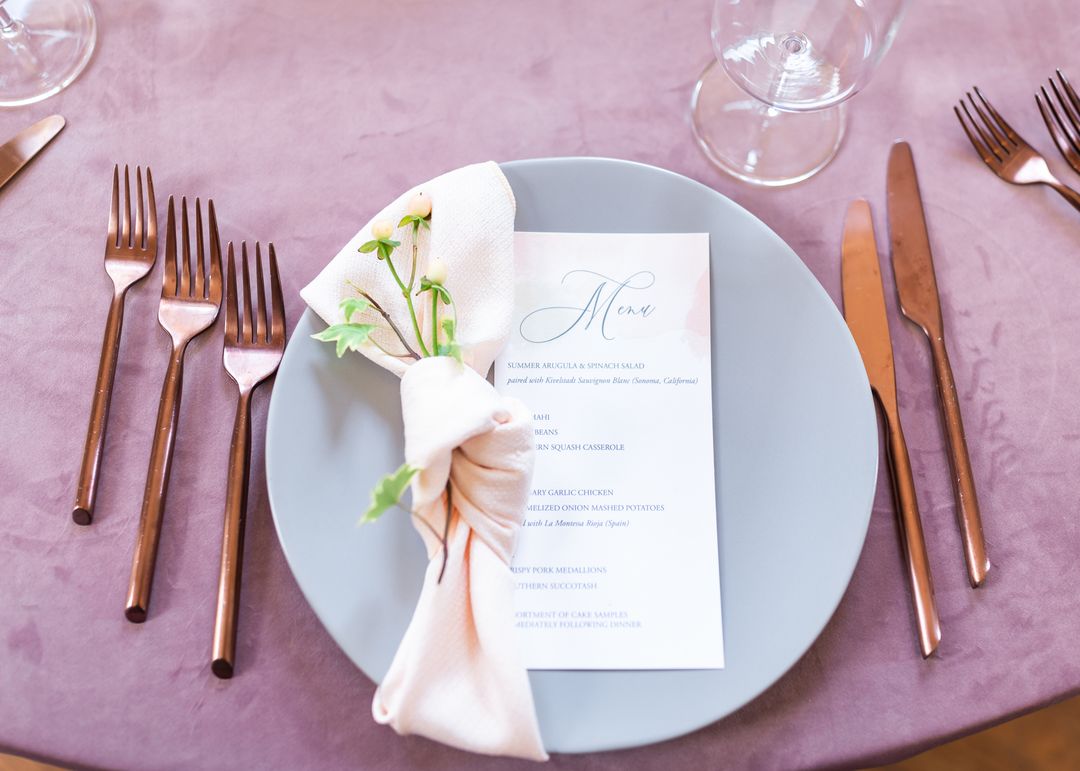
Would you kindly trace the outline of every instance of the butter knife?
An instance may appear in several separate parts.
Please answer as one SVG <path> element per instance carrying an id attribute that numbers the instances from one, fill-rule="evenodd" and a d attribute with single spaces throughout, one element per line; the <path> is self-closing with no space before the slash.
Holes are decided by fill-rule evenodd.
<path id="1" fill-rule="evenodd" d="M 956 388 L 946 348 L 941 310 L 927 228 L 911 148 L 908 143 L 900 141 L 892 146 L 888 160 L 887 197 L 892 260 L 901 309 L 904 315 L 923 330 L 929 339 L 949 446 L 958 520 L 970 584 L 975 588 L 984 582 L 989 566 L 973 474 L 966 444 Z"/>
<path id="2" fill-rule="evenodd" d="M 24 130 L 0 147 L 0 189 L 25 166 L 46 145 L 64 128 L 66 121 L 62 116 L 52 115 L 37 122 Z"/>
<path id="3" fill-rule="evenodd" d="M 892 479 L 895 505 L 917 627 L 919 647 L 924 658 L 930 656 L 938 646 L 941 637 L 940 626 L 911 467 L 899 415 L 892 348 L 878 257 L 869 204 L 864 200 L 855 200 L 849 207 L 845 223 L 842 247 L 842 291 L 845 318 L 862 357 L 871 388 L 881 411 L 887 436 L 885 443 Z"/>

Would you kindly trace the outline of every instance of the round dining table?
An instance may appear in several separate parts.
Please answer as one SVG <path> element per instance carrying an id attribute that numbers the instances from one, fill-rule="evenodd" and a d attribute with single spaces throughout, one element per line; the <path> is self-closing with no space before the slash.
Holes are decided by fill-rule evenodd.
<path id="1" fill-rule="evenodd" d="M 236 677 L 219 681 L 209 668 L 234 387 L 221 367 L 221 330 L 197 338 L 190 349 L 150 621 L 125 621 L 124 601 L 169 340 L 156 321 L 162 261 L 128 299 L 95 521 L 80 527 L 71 513 L 110 292 L 103 257 L 113 164 L 152 167 L 162 221 L 168 195 L 214 199 L 223 241 L 275 242 L 291 327 L 304 308 L 298 293 L 376 211 L 410 185 L 470 162 L 556 156 L 604 156 L 655 164 L 701 181 L 748 209 L 788 242 L 838 303 L 842 220 L 851 199 L 868 198 L 877 225 L 899 393 L 943 629 L 940 650 L 926 661 L 918 653 L 885 462 L 863 552 L 846 595 L 818 640 L 779 681 L 736 713 L 696 732 L 655 745 L 589 755 L 554 755 L 549 766 L 564 769 L 857 767 L 894 761 L 1073 695 L 1080 682 L 1080 214 L 1047 188 L 1007 186 L 984 167 L 962 132 L 952 107 L 975 84 L 1070 185 L 1080 181 L 1056 152 L 1032 96 L 1075 47 L 1076 11 L 1067 0 L 911 3 L 894 45 L 869 84 L 847 104 L 848 133 L 833 163 L 805 183 L 775 190 L 746 185 L 715 170 L 695 144 L 689 122 L 690 89 L 711 57 L 709 0 L 567 2 L 278 0 L 97 2 L 98 44 L 89 66 L 68 89 L 40 104 L 0 111 L 0 141 L 52 112 L 68 119 L 62 134 L 0 192 L 0 749 L 65 766 L 102 768 L 465 769 L 533 767 L 525 762 L 471 755 L 376 724 L 370 715 L 374 684 L 338 649 L 305 600 L 278 545 L 268 503 L 262 450 L 270 386 L 255 393 L 252 468 Z M 889 145 L 900 137 L 910 142 L 918 165 L 951 355 L 992 565 L 986 584 L 973 590 L 966 579 L 948 459 L 929 349 L 924 334 L 900 315 L 888 259 L 885 174 Z"/>

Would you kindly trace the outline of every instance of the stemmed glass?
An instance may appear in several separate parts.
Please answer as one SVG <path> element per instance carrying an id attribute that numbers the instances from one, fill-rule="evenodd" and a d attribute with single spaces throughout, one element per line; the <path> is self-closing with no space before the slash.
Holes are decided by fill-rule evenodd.
<path id="1" fill-rule="evenodd" d="M 693 132 L 700 146 L 712 161 L 724 171 L 746 181 L 774 187 L 804 180 L 823 168 L 833 158 L 843 139 L 845 124 L 845 101 L 865 86 L 895 37 L 907 0 L 715 0 L 711 36 L 716 56 L 695 84 L 691 102 Z"/>
<path id="2" fill-rule="evenodd" d="M 89 0 L 0 0 L 0 107 L 11 107 L 32 104 L 55 94 L 68 85 L 81 73 L 92 55 L 96 41 L 96 18 Z"/>

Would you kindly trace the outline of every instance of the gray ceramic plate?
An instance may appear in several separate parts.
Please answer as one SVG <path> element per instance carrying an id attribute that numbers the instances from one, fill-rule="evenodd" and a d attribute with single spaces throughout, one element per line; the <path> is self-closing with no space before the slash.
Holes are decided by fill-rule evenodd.
<path id="1" fill-rule="evenodd" d="M 715 671 L 537 671 L 530 674 L 545 747 L 554 752 L 583 752 L 635 746 L 674 737 L 716 721 L 749 702 L 782 676 L 812 644 L 834 611 L 849 582 L 865 538 L 876 480 L 878 450 L 875 413 L 860 356 L 835 305 L 792 250 L 759 220 L 722 195 L 687 178 L 657 168 L 618 160 L 569 158 L 514 162 L 502 165 L 517 197 L 517 230 L 575 232 L 711 232 L 715 450 L 726 669 Z M 291 569 L 317 615 L 346 654 L 376 682 L 383 677 L 407 625 L 421 585 L 426 557 L 406 517 L 387 516 L 373 526 L 354 526 L 377 477 L 400 464 L 403 450 L 397 378 L 356 355 L 335 359 L 333 347 L 310 339 L 323 325 L 309 309 L 297 325 L 274 385 L 266 442 L 267 479 L 276 528 Z"/>

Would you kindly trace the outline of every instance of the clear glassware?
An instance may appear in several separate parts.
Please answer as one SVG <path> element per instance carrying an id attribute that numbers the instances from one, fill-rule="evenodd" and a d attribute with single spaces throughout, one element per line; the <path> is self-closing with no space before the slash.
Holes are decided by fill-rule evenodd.
<path id="1" fill-rule="evenodd" d="M 55 94 L 71 83 L 83 70 L 90 59 L 96 43 L 96 19 L 90 0 L 0 0 L 0 107 L 13 107 L 35 103 Z"/>
<path id="2" fill-rule="evenodd" d="M 771 187 L 802 181 L 824 168 L 840 148 L 845 128 L 845 101 L 865 86 L 895 37 L 907 0 L 715 0 L 711 38 L 716 56 L 694 86 L 691 102 L 693 134 L 708 157 L 722 170 L 742 180 Z"/>

